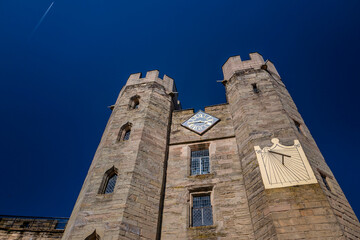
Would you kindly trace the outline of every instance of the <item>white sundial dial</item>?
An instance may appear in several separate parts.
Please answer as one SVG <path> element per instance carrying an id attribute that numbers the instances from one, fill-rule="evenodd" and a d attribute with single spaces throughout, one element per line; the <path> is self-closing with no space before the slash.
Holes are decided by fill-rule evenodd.
<path id="1" fill-rule="evenodd" d="M 183 123 L 181 125 L 201 135 L 202 134 L 210 128 L 216 123 L 220 120 L 219 119 L 208 114 L 200 110 L 190 118 Z"/>
<path id="2" fill-rule="evenodd" d="M 258 146 L 254 147 L 265 189 L 286 187 L 300 185 L 311 184 L 318 183 L 309 162 L 298 140 L 294 140 L 294 145 L 286 146 L 279 143 L 279 139 L 273 138 L 271 141 L 274 145 L 270 147 L 265 147 L 262 149 Z"/>

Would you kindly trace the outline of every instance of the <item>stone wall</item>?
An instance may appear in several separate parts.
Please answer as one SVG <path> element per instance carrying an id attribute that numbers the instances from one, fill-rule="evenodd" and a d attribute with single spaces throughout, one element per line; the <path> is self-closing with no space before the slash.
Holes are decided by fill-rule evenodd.
<path id="1" fill-rule="evenodd" d="M 205 112 L 221 120 L 201 136 L 180 125 L 194 114 L 194 110 L 178 110 L 182 107 L 177 99 L 178 94 L 173 80 L 165 75 L 161 80 L 157 71 L 148 72 L 145 78 L 141 78 L 141 74 L 132 74 L 120 93 L 95 155 L 62 239 L 84 239 L 93 233 L 101 239 L 278 239 L 360 239 L 360 227 L 359 222 L 336 180 L 326 163 L 272 62 L 263 60 L 260 54 L 252 53 L 249 60 L 243 62 L 239 56 L 230 57 L 223 67 L 225 88 L 228 103 L 206 107 Z M 292 145 L 295 139 L 299 140 L 319 183 L 280 188 L 265 189 L 253 146 L 271 146 L 271 138 L 278 138 L 281 144 Z M 192 198 L 203 194 L 210 196 L 213 224 L 209 226 L 192 227 Z M 209 150 L 210 164 L 210 173 L 199 175 L 191 175 L 190 165 L 191 151 L 205 148 Z M 100 190 L 104 184 L 105 173 L 111 169 L 119 174 L 114 192 L 110 194 L 102 194 Z M 131 129 L 130 140 L 122 141 L 122 129 Z M 139 107 L 132 110 L 134 96 L 140 102 Z M 0 229 L 0 237 L 6 233 Z"/>
<path id="2" fill-rule="evenodd" d="M 354 239 L 360 237 L 358 220 L 350 207 L 323 158 L 295 105 L 272 64 L 268 62 L 259 63 L 260 56 L 254 59 L 248 61 L 253 63 L 234 65 L 230 68 L 225 64 L 223 68 L 225 76 L 229 76 L 224 82 L 231 112 L 245 181 L 245 186 L 247 193 L 256 239 L 298 239 L 302 238 L 311 239 L 325 238 L 330 239 L 339 239 L 343 238 Z M 292 145 L 295 138 L 299 140 L 318 180 L 319 184 L 305 185 L 286 188 L 265 190 L 262 181 L 253 146 L 272 146 L 270 140 L 275 137 L 279 138 L 281 143 L 285 145 Z M 324 185 L 320 172 L 326 173 L 329 177 L 328 181 L 334 189 L 330 192 Z M 253 86 L 256 82 L 259 92 L 253 92 Z M 300 124 L 300 131 L 297 130 L 294 120 Z"/>
<path id="3" fill-rule="evenodd" d="M 39 239 L 46 240 L 60 239 L 62 237 L 67 219 L 42 218 L 26 217 L 4 216 L 0 216 L 0 239 L 19 240 L 17 239 L 28 240 L 35 240 Z"/>
<path id="4" fill-rule="evenodd" d="M 169 155 L 167 173 L 162 233 L 161 239 L 254 239 L 252 226 L 242 172 L 235 138 L 233 129 L 231 116 L 228 110 L 228 104 L 223 104 L 205 108 L 205 112 L 221 120 L 209 130 L 201 136 L 181 126 L 181 123 L 188 119 L 194 114 L 193 110 L 176 111 L 173 113 L 170 140 Z M 210 192 L 212 201 L 213 225 L 204 227 L 191 227 L 191 194 L 204 192 L 202 191 Z M 195 149 L 200 145 L 204 145 L 208 146 L 210 158 L 210 174 L 190 176 L 190 159 L 191 149 Z"/>
<path id="5" fill-rule="evenodd" d="M 161 200 L 161 191 L 163 182 L 164 166 L 166 157 L 168 134 L 168 129 L 173 101 L 171 92 L 174 88 L 173 80 L 167 77 L 164 81 L 158 78 L 158 71 L 152 71 L 144 78 L 135 77 L 131 75 L 127 83 L 121 91 L 117 100 L 90 168 L 65 232 L 63 239 L 84 239 L 95 231 L 101 239 L 155 239 L 159 223 L 158 219 Z M 102 194 L 99 190 L 104 181 L 104 175 L 106 171 L 115 168 L 118 174 L 116 186 L 113 193 Z M 131 129 L 130 140 L 124 140 L 121 132 L 124 126 Z M 135 96 L 139 101 L 138 108 L 132 109 L 131 100 Z"/>
<path id="6" fill-rule="evenodd" d="M 13 230 L 9 231 L 7 230 L 0 230 L 0 239 L 15 240 L 48 240 L 61 239 L 62 235 L 63 235 L 63 231 L 59 232 L 36 231 Z"/>

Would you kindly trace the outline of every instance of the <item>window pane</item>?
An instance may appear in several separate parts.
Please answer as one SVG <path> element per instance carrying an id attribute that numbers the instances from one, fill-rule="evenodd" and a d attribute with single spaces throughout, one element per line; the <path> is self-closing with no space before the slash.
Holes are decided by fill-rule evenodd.
<path id="1" fill-rule="evenodd" d="M 209 157 L 202 157 L 201 160 L 201 174 L 206 174 L 210 172 L 209 169 Z"/>
<path id="2" fill-rule="evenodd" d="M 109 179 L 105 190 L 105 194 L 112 193 L 114 190 L 117 178 L 117 175 L 116 174 L 114 175 L 110 178 Z"/>
<path id="3" fill-rule="evenodd" d="M 200 158 L 192 158 L 191 161 L 191 175 L 196 175 L 200 174 Z"/>
<path id="4" fill-rule="evenodd" d="M 210 197 L 210 195 L 204 195 L 206 196 L 201 196 L 193 197 L 193 207 L 195 208 L 199 208 L 204 207 L 211 206 Z"/>
<path id="5" fill-rule="evenodd" d="M 202 226 L 202 211 L 201 207 L 200 209 L 193 208 L 192 217 L 193 215 L 192 220 L 192 225 L 193 227 Z"/>
<path id="6" fill-rule="evenodd" d="M 191 157 L 200 157 L 209 156 L 209 150 L 207 149 L 204 150 L 194 151 L 191 152 Z"/>
<path id="7" fill-rule="evenodd" d="M 206 226 L 213 225 L 212 211 L 212 207 L 210 206 L 211 207 L 207 207 L 203 208 L 203 225 Z"/>
<path id="8" fill-rule="evenodd" d="M 131 131 L 129 130 L 125 132 L 123 140 L 129 140 Z"/>
<path id="9" fill-rule="evenodd" d="M 67 219 L 59 219 L 56 225 L 55 229 L 65 229 L 66 225 L 68 221 Z"/>
<path id="10" fill-rule="evenodd" d="M 204 150 L 194 151 L 191 152 L 191 175 L 193 175 L 206 174 L 210 172 L 209 163 L 209 150 L 207 149 Z"/>
<path id="11" fill-rule="evenodd" d="M 196 227 L 197 226 L 205 226 L 212 225 L 213 223 L 212 214 L 212 210 L 210 198 L 210 195 L 204 195 L 206 196 L 201 196 L 193 197 L 192 221 L 192 226 Z"/>

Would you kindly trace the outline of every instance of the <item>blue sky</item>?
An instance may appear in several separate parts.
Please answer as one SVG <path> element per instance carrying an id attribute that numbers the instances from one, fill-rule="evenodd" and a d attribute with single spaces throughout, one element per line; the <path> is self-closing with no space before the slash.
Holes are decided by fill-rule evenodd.
<path id="1" fill-rule="evenodd" d="M 360 48 L 360 1 L 178 1 L 56 0 L 45 19 L 31 38 L 31 33 L 52 1 L 48 0 L 0 0 L 0 147 L 1 153 L 0 186 L 3 194 L 0 200 L 0 214 L 68 217 L 71 212 L 110 113 L 107 107 L 115 102 L 117 95 L 131 73 L 144 72 L 155 69 L 175 79 L 183 108 L 202 109 L 206 106 L 225 102 L 224 87 L 215 81 L 222 79 L 221 65 L 231 56 L 240 54 L 243 59 L 248 59 L 248 53 L 258 51 L 265 58 L 273 61 L 313 136 L 356 213 L 360 215 L 360 194 L 358 190 L 360 159 L 356 153 L 360 145 L 358 88 L 360 87 L 358 71 Z"/>

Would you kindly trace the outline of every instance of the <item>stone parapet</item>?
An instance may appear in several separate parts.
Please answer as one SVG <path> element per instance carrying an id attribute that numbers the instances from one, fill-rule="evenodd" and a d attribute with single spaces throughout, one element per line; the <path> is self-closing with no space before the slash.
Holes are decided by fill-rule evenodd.
<path id="1" fill-rule="evenodd" d="M 181 104 L 179 99 L 178 101 L 178 94 L 175 83 L 174 79 L 173 79 L 166 75 L 164 75 L 162 79 L 160 78 L 159 77 L 159 71 L 157 70 L 147 71 L 145 78 L 142 78 L 142 73 L 135 73 L 130 75 L 125 86 L 132 86 L 140 84 L 149 83 L 157 83 L 162 86 L 164 87 L 166 94 L 169 94 L 172 98 L 174 109 L 181 109 Z"/>
<path id="2" fill-rule="evenodd" d="M 68 218 L 54 218 L 38 217 L 20 216 L 16 216 L 0 215 L 0 239 L 34 239 L 32 240 L 41 239 L 46 240 L 59 239 L 62 237 Z"/>
<path id="3" fill-rule="evenodd" d="M 275 74 L 279 77 L 280 77 L 274 65 L 270 60 L 264 61 L 263 56 L 256 52 L 254 53 L 250 53 L 249 56 L 250 56 L 250 60 L 248 60 L 242 61 L 239 55 L 237 56 L 230 57 L 225 63 L 222 67 L 224 78 L 224 80 L 229 80 L 236 72 L 249 69 L 263 69 L 268 71 L 273 74 Z"/>
<path id="4" fill-rule="evenodd" d="M 153 70 L 147 72 L 145 77 L 143 79 L 141 73 L 135 73 L 130 75 L 127 81 L 126 86 L 139 84 L 141 83 L 156 82 L 163 86 L 168 94 L 171 93 L 177 92 L 176 89 L 175 84 L 173 79 L 166 75 L 164 75 L 163 79 L 159 78 L 159 71 L 157 70 Z"/>

